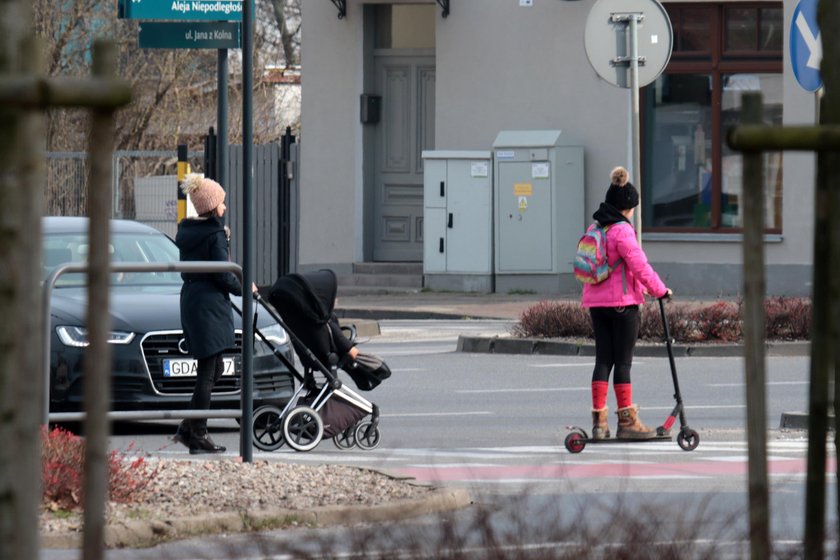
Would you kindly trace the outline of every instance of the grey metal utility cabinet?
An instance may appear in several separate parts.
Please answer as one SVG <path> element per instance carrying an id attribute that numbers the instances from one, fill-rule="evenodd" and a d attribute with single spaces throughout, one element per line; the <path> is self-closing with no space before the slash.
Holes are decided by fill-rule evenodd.
<path id="1" fill-rule="evenodd" d="M 552 293 L 579 289 L 572 271 L 577 242 L 584 228 L 584 149 L 560 130 L 500 131 L 493 144 L 494 157 L 495 291 L 502 293 L 519 290 Z"/>
<path id="2" fill-rule="evenodd" d="M 492 173 L 493 169 L 490 151 L 423 151 L 424 166 L 424 286 L 434 289 L 475 292 L 493 292 L 492 239 Z"/>

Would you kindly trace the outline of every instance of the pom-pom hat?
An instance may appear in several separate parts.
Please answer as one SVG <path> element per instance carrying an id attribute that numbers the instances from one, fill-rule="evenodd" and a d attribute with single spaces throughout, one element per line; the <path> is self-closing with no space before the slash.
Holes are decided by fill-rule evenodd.
<path id="1" fill-rule="evenodd" d="M 604 201 L 619 210 L 627 210 L 636 207 L 639 203 L 640 198 L 637 189 L 629 181 L 629 173 L 624 167 L 617 167 L 610 173 L 611 182 Z"/>
<path id="2" fill-rule="evenodd" d="M 225 199 L 225 192 L 219 183 L 200 174 L 191 173 L 186 175 L 182 183 L 181 188 L 184 193 L 188 195 L 197 213 L 202 215 L 212 211 L 220 205 Z"/>

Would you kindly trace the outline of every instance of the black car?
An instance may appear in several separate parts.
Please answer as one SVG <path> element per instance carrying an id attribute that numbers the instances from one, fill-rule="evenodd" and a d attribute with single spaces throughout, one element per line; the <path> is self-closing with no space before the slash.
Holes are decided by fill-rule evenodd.
<path id="1" fill-rule="evenodd" d="M 186 348 L 181 325 L 179 300 L 182 280 L 179 272 L 157 272 L 153 273 L 112 273 L 110 296 L 112 371 L 112 410 L 145 410 L 188 409 L 195 381 L 195 362 Z M 85 325 L 87 287 L 85 274 L 68 273 L 58 277 L 50 302 L 51 325 L 50 356 L 50 412 L 78 411 L 83 410 L 84 350 L 87 345 Z M 170 263 L 179 261 L 179 251 L 171 239 L 157 230 L 137 222 L 112 219 L 110 245 L 111 263 L 127 262 Z M 43 221 L 43 280 L 60 264 L 86 262 L 88 219 L 72 217 L 45 217 Z M 293 380 L 288 370 L 259 338 L 254 348 L 254 407 L 264 404 L 284 405 L 293 393 Z M 240 366 L 242 337 L 240 316 L 234 311 L 236 330 L 236 348 L 230 348 L 224 353 L 225 372 L 214 388 L 211 403 L 212 408 L 240 409 L 241 370 Z M 292 352 L 286 333 L 268 314 L 258 312 L 258 329 L 291 360 Z M 242 308 L 240 298 L 232 298 L 238 307 Z"/>

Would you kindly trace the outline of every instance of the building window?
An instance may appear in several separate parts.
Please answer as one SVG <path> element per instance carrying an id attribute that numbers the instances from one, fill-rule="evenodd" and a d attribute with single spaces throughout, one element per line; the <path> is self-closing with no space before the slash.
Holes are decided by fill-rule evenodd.
<path id="1" fill-rule="evenodd" d="M 719 3 L 665 4 L 674 29 L 674 51 L 668 67 L 658 79 L 643 90 L 643 180 L 644 228 L 648 231 L 732 232 L 742 228 L 741 178 L 742 156 L 725 145 L 726 130 L 738 123 L 741 115 L 741 94 L 746 91 L 761 91 L 763 98 L 766 124 L 782 125 L 783 10 L 781 2 Z M 768 231 L 782 232 L 781 153 L 766 153 L 765 157 L 766 223 Z"/>

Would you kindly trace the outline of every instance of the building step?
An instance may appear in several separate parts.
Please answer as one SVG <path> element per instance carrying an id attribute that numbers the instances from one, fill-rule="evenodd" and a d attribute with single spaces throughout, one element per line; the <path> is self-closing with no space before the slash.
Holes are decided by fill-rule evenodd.
<path id="1" fill-rule="evenodd" d="M 417 275 L 422 277 L 423 273 L 423 262 L 393 262 L 389 263 L 381 262 L 359 262 L 353 264 L 353 274 L 380 275 L 380 274 L 399 275 Z"/>
<path id="2" fill-rule="evenodd" d="M 417 293 L 423 288 L 423 270 L 422 263 L 354 263 L 352 274 L 338 276 L 338 295 L 372 295 L 392 293 Z"/>
<path id="3" fill-rule="evenodd" d="M 421 290 L 417 288 L 407 288 L 376 286 L 357 286 L 339 285 L 337 289 L 337 297 L 368 296 L 402 294 L 417 294 Z"/>

